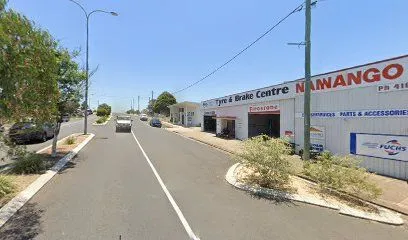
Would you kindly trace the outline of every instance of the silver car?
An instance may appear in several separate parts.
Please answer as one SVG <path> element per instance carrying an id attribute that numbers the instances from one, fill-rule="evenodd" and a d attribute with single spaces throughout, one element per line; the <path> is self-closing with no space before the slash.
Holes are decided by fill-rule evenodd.
<path id="1" fill-rule="evenodd" d="M 116 132 L 122 131 L 126 131 L 131 132 L 132 125 L 132 121 L 131 116 L 117 116 L 116 121 Z"/>
<path id="2" fill-rule="evenodd" d="M 148 120 L 148 116 L 145 114 L 141 114 L 140 116 L 140 120 L 143 121 L 147 121 Z"/>

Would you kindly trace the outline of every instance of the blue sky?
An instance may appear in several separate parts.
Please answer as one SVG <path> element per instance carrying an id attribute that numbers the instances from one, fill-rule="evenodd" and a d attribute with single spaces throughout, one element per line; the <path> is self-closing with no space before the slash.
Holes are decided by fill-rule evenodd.
<path id="1" fill-rule="evenodd" d="M 152 90 L 155 96 L 165 90 L 172 92 L 200 79 L 256 38 L 290 11 L 302 2 L 297 0 L 274 1 L 268 0 L 210 0 L 202 1 L 180 0 L 79 0 L 87 10 L 101 9 L 119 12 L 119 17 L 101 14 L 94 15 L 91 20 L 90 39 L 90 63 L 93 68 L 99 65 L 99 71 L 92 77 L 91 94 L 91 106 L 96 107 L 97 101 L 111 104 L 115 112 L 129 109 L 131 98 L 141 96 L 141 109 L 145 107 Z M 408 0 L 373 1 L 369 0 L 326 0 L 318 3 L 317 7 L 312 10 L 312 75 L 316 74 L 401 55 L 408 54 L 408 43 L 407 18 Z M 227 67 L 200 84 L 176 95 L 178 101 L 200 101 L 296 79 L 304 76 L 304 49 L 293 46 L 287 46 L 286 42 L 301 42 L 304 38 L 304 11 L 293 15 L 286 21 Z M 47 30 L 66 47 L 70 49 L 82 48 L 82 55 L 78 60 L 81 64 L 85 64 L 85 21 L 82 11 L 75 5 L 67 0 L 9 0 L 9 7 L 21 12 Z"/>

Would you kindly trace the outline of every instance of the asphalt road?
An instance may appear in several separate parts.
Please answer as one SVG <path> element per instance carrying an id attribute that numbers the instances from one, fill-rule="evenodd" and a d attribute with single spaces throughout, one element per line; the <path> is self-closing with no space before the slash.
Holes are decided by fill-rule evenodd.
<path id="1" fill-rule="evenodd" d="M 70 135 L 74 133 L 79 133 L 83 132 L 84 120 L 83 118 L 81 119 L 74 119 L 68 122 L 62 123 L 60 131 L 60 133 L 58 137 L 59 140 Z M 42 149 L 52 144 L 52 139 L 50 139 L 45 142 L 40 142 L 36 141 L 25 143 L 24 144 L 26 147 L 28 151 L 32 151 L 34 152 Z M 88 128 L 91 127 L 93 122 L 95 122 L 97 118 L 96 115 L 91 115 L 88 119 Z M 0 167 L 5 167 L 11 163 L 13 163 L 13 160 L 9 160 L 0 161 Z M 0 157 L 6 153 L 0 151 Z"/>
<path id="2" fill-rule="evenodd" d="M 62 123 L 59 136 L 58 135 L 58 139 L 61 139 L 70 135 L 74 133 L 79 133 L 83 132 L 84 120 L 83 118 L 79 119 L 74 119 L 68 122 Z M 38 143 L 40 142 L 31 143 L 29 143 L 25 146 L 27 146 L 27 150 L 32 151 L 37 151 L 52 144 L 52 139 L 48 140 L 49 141 Z M 90 115 L 88 118 L 88 127 L 90 127 L 91 126 L 93 122 L 95 122 L 97 118 L 96 115 Z"/>
<path id="3" fill-rule="evenodd" d="M 135 239 L 190 239 L 185 227 L 191 227 L 192 232 L 202 240 L 211 239 L 346 239 L 408 239 L 408 231 L 403 227 L 395 227 L 340 215 L 335 211 L 292 202 L 259 198 L 234 188 L 224 181 L 225 172 L 233 163 L 226 154 L 202 144 L 191 141 L 162 129 L 152 128 L 135 119 L 133 130 L 134 134 L 144 151 L 144 154 L 131 133 L 114 133 L 113 120 L 107 126 L 91 127 L 96 136 L 71 163 L 35 195 L 0 231 L 0 239 L 120 239 L 126 240 Z M 176 211 L 174 204 L 178 206 L 180 211 Z M 165 186 L 159 184 L 159 177 Z M 166 188 L 171 196 L 165 194 Z M 155 175 L 154 168 L 159 176 Z"/>

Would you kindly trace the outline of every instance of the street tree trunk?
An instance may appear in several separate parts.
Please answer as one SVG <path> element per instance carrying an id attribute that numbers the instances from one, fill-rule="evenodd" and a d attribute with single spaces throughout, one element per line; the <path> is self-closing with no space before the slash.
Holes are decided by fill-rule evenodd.
<path id="1" fill-rule="evenodd" d="M 60 132 L 61 122 L 58 121 L 56 124 L 56 125 L 54 129 L 54 135 L 52 145 L 52 152 L 51 156 L 54 157 L 58 156 L 57 155 L 57 144 L 59 132 Z"/>

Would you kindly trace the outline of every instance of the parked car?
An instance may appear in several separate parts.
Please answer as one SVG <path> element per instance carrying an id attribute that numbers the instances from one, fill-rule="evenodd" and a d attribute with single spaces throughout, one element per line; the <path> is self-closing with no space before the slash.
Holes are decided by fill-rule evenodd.
<path id="1" fill-rule="evenodd" d="M 310 149 L 310 159 L 315 159 L 321 155 L 321 152 L 317 150 L 312 147 L 312 143 Z M 300 150 L 299 151 L 299 155 L 301 158 L 302 160 L 303 158 L 303 154 L 304 150 L 302 149 Z"/>
<path id="2" fill-rule="evenodd" d="M 147 121 L 148 119 L 147 115 L 145 114 L 141 114 L 140 116 L 140 120 L 143 121 Z"/>
<path id="3" fill-rule="evenodd" d="M 116 121 L 116 132 L 118 132 L 122 130 L 127 130 L 125 131 L 131 132 L 132 125 L 132 121 L 131 116 L 117 116 Z"/>
<path id="4" fill-rule="evenodd" d="M 70 120 L 70 115 L 69 114 L 65 114 L 63 115 L 62 116 L 62 122 L 69 122 Z"/>
<path id="5" fill-rule="evenodd" d="M 161 121 L 157 118 L 152 118 L 150 121 L 150 126 L 155 127 L 161 128 L 162 126 L 162 125 Z"/>
<path id="6" fill-rule="evenodd" d="M 16 123 L 10 128 L 9 132 L 9 136 L 11 140 L 17 143 L 21 143 L 28 142 L 34 140 L 39 140 L 43 142 L 44 142 L 53 137 L 54 137 L 54 125 L 50 123 L 37 124 L 29 122 L 18 122 L 20 123 Z"/>
<path id="7" fill-rule="evenodd" d="M 90 109 L 87 110 L 87 115 L 92 115 L 93 113 L 94 112 Z"/>

